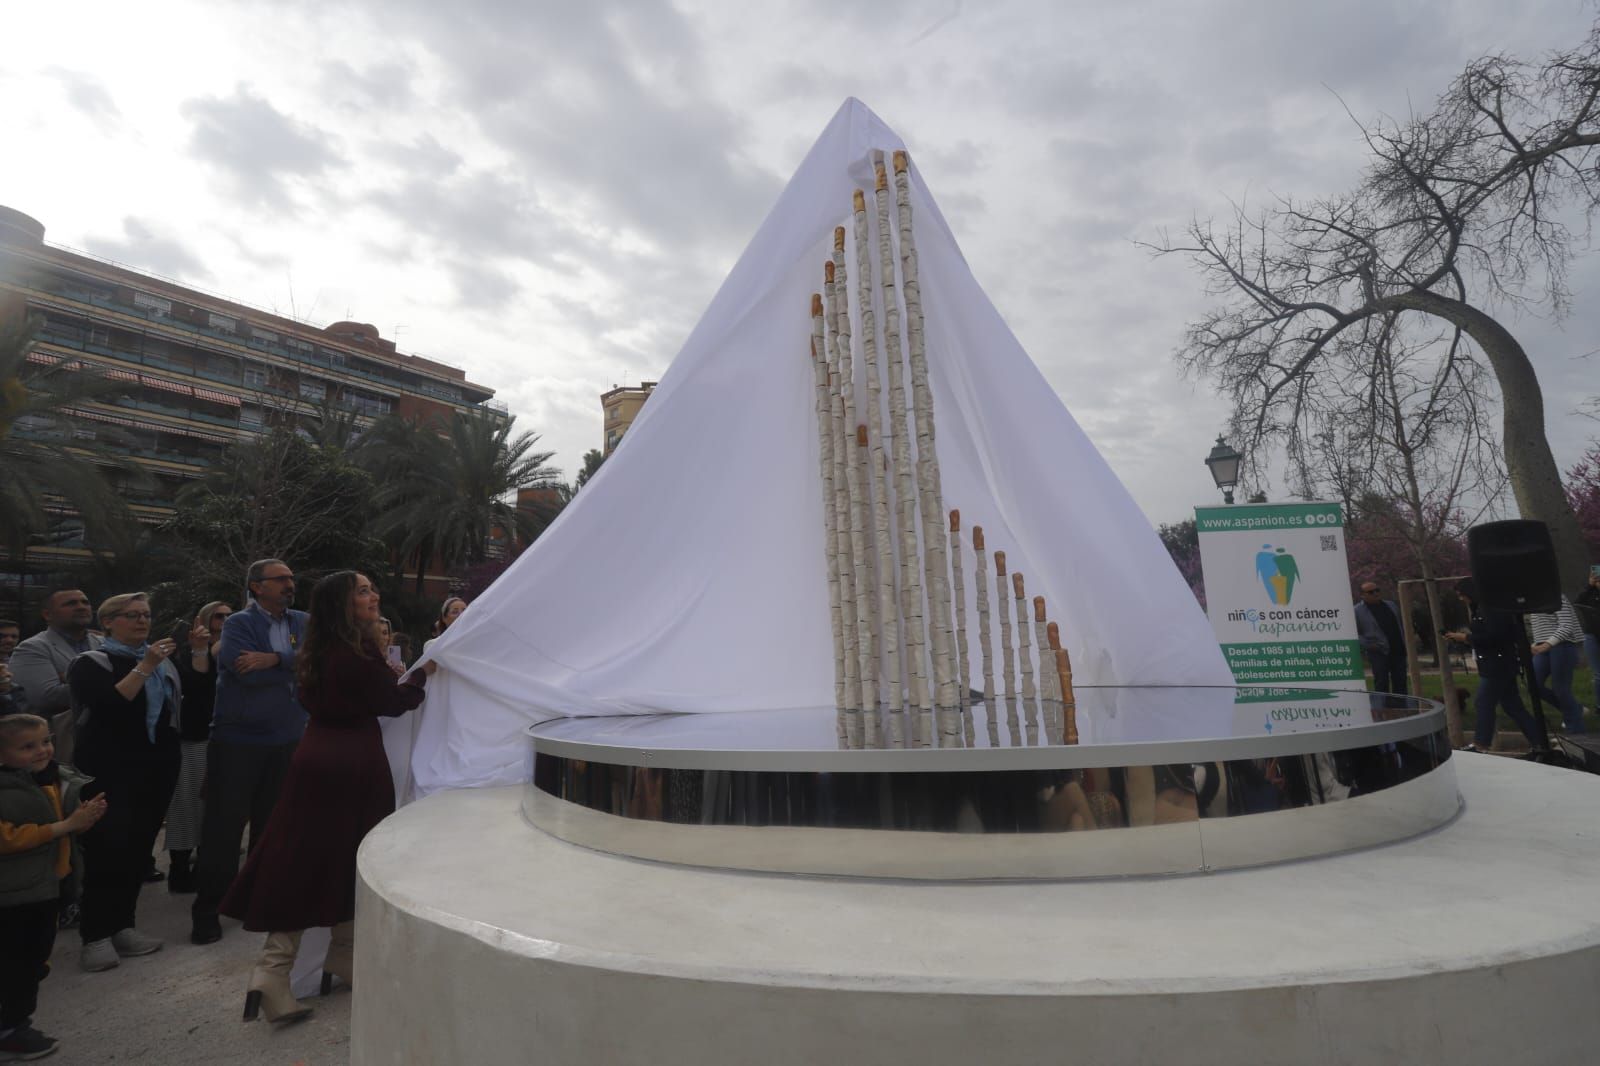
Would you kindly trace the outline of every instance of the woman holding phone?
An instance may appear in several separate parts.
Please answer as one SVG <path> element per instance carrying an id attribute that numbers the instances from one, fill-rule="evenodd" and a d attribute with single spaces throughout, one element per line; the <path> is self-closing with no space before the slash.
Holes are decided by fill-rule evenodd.
<path id="1" fill-rule="evenodd" d="M 140 592 L 111 596 L 100 605 L 97 618 L 108 634 L 99 648 L 79 654 L 68 667 L 67 678 L 77 715 L 76 768 L 94 779 L 83 788 L 83 799 L 106 796 L 106 816 L 83 834 L 84 872 L 79 933 L 83 944 L 80 967 L 94 973 L 118 966 L 121 958 L 146 955 L 161 949 L 164 941 L 136 929 L 136 909 L 142 883 L 178 776 L 180 752 L 181 679 L 170 659 L 177 646 L 172 639 L 150 640 L 152 613 L 146 593 Z"/>
<path id="2" fill-rule="evenodd" d="M 246 929 L 269 934 L 249 982 L 244 1018 L 251 1021 L 260 1009 L 274 1022 L 301 1019 L 311 1010 L 294 999 L 288 982 L 303 929 L 332 926 L 331 944 L 323 966 L 325 990 L 333 976 L 352 982 L 356 851 L 367 832 L 395 809 L 394 786 L 377 719 L 400 715 L 422 703 L 425 677 L 437 668 L 432 663 L 401 684 L 379 645 L 379 594 L 365 574 L 340 570 L 320 580 L 313 590 L 305 642 L 297 663 L 298 694 L 310 720 L 292 759 L 283 790 L 264 833 L 222 902 L 221 912 L 242 920 Z"/>
<path id="3" fill-rule="evenodd" d="M 392 624 L 388 618 L 380 617 L 378 624 L 378 642 L 380 647 L 384 649 L 386 661 L 390 664 L 391 668 L 396 670 L 397 676 L 403 674 L 406 665 L 401 654 L 401 647 L 396 641 Z"/>
<path id="4" fill-rule="evenodd" d="M 1485 609 L 1479 605 L 1476 581 L 1469 577 L 1456 583 L 1456 594 L 1469 615 L 1467 628 L 1442 634 L 1449 640 L 1471 645 L 1477 662 L 1480 683 L 1474 701 L 1476 718 L 1474 740 L 1462 748 L 1467 752 L 1492 752 L 1496 734 L 1496 707 L 1503 707 L 1533 747 L 1539 744 L 1534 720 L 1523 704 L 1518 688 L 1521 667 L 1518 658 L 1516 619 L 1510 612 Z"/>
<path id="5" fill-rule="evenodd" d="M 165 843 L 170 857 L 168 891 L 175 894 L 194 892 L 193 852 L 197 846 L 203 815 L 202 787 L 206 774 L 208 741 L 216 694 L 216 653 L 223 624 L 233 611 L 229 604 L 215 600 L 202 607 L 184 634 L 185 648 L 172 656 L 181 682 L 182 710 L 179 722 L 180 742 L 180 767 L 177 782 L 167 813 Z"/>

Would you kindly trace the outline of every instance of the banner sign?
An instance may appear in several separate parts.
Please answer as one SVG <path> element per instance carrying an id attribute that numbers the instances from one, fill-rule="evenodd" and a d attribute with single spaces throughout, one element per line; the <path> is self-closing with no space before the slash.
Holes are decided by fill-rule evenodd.
<path id="1" fill-rule="evenodd" d="M 1209 618 L 1238 684 L 1341 688 L 1366 687 L 1351 596 L 1340 505 L 1334 502 L 1196 507 L 1196 523 Z"/>

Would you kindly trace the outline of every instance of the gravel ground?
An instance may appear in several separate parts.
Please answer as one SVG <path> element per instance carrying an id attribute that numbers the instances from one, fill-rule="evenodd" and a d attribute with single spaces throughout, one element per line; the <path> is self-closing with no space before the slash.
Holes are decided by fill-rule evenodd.
<path id="1" fill-rule="evenodd" d="M 329 998 L 311 997 L 314 1013 L 304 1022 L 273 1026 L 263 1020 L 240 1022 L 248 973 L 261 944 L 262 935 L 243 931 L 236 922 L 224 918 L 224 938 L 203 948 L 188 943 L 190 895 L 174 896 L 161 883 L 145 885 L 140 897 L 138 928 L 166 941 L 166 948 L 150 956 L 123 960 L 117 969 L 91 975 L 78 969 L 79 942 L 76 930 L 63 931 L 56 940 L 51 976 L 43 982 L 34 1026 L 61 1041 L 58 1052 L 43 1062 L 69 1064 L 134 1063 L 184 1064 L 260 1063 L 287 1066 L 341 1066 L 349 1062 L 350 991 L 337 989 Z"/>

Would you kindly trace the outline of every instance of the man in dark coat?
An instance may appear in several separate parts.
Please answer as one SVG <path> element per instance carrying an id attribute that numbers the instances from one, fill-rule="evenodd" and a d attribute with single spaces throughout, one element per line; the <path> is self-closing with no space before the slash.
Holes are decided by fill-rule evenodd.
<path id="1" fill-rule="evenodd" d="M 1361 597 L 1354 609 L 1361 649 L 1374 674 L 1374 691 L 1404 694 L 1408 691 L 1408 662 L 1398 607 L 1394 601 L 1382 599 L 1380 586 L 1374 581 L 1366 581 L 1360 586 Z"/>

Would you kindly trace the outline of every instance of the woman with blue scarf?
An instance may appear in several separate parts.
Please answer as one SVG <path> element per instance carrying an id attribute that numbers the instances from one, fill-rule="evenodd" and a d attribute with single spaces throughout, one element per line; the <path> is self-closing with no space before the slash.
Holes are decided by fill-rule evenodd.
<path id="1" fill-rule="evenodd" d="M 78 712 L 76 766 L 94 780 L 83 788 L 84 799 L 103 794 L 107 802 L 105 816 L 81 838 L 85 870 L 80 913 L 81 967 L 88 972 L 113 969 L 122 958 L 154 953 L 164 943 L 135 929 L 135 910 L 152 850 L 176 782 L 179 764 L 180 678 L 168 658 L 176 648 L 172 639 L 149 641 L 152 615 L 145 592 L 111 596 L 99 607 L 98 618 L 108 637 L 99 649 L 79 655 L 68 668 L 67 680 Z"/>

